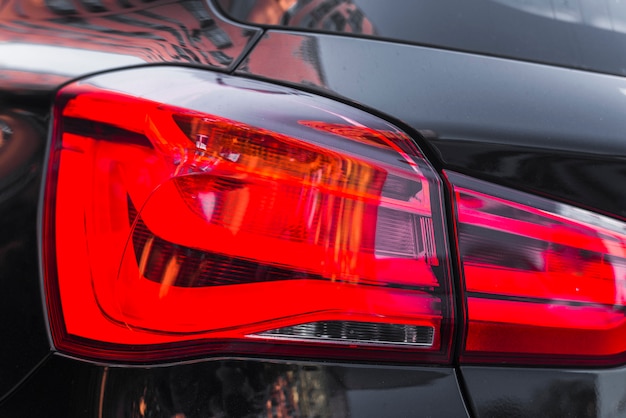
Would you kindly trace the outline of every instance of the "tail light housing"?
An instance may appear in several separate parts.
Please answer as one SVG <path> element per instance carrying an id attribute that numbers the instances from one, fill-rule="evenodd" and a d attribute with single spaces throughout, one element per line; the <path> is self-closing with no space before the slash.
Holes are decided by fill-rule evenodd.
<path id="1" fill-rule="evenodd" d="M 449 172 L 447 176 L 453 191 L 457 236 L 466 301 L 467 325 L 460 360 L 465 363 L 495 362 L 581 365 L 605 365 L 622 363 L 625 359 L 626 345 L 626 223 L 568 205 Z"/>
<path id="2" fill-rule="evenodd" d="M 443 172 L 451 195 L 452 230 L 445 228 L 441 181 L 414 143 L 403 131 L 368 113 L 325 98 L 266 83 L 191 69 L 153 67 L 100 75 L 64 87 L 57 96 L 43 205 L 42 249 L 45 292 L 53 343 L 58 350 L 85 358 L 124 362 L 146 362 L 211 355 L 248 355 L 450 364 L 455 335 L 459 336 L 459 361 L 464 364 L 488 363 L 588 365 L 616 365 L 626 360 L 626 223 L 574 207 L 451 172 Z M 459 286 L 452 286 L 447 237 L 451 230 L 458 256 Z M 454 297 L 461 302 L 455 317 Z"/>
<path id="3" fill-rule="evenodd" d="M 57 95 L 44 201 L 42 246 L 46 297 L 54 346 L 64 352 L 83 357 L 121 361 L 150 361 L 201 355 L 245 354 L 395 361 L 416 360 L 446 363 L 451 360 L 453 311 L 440 179 L 408 136 L 383 120 L 349 106 L 286 88 L 192 69 L 150 68 L 101 75 L 64 87 Z"/>

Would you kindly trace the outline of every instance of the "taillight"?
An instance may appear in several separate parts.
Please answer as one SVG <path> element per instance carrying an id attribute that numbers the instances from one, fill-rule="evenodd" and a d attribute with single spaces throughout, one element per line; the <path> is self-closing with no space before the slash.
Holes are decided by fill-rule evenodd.
<path id="1" fill-rule="evenodd" d="M 462 362 L 506 361 L 512 363 L 528 362 L 550 364 L 608 364 L 623 361 L 626 356 L 626 223 L 563 204 L 476 180 L 454 173 L 447 173 L 454 194 L 458 242 L 467 307 L 467 325 L 465 342 L 461 355 Z"/>
<path id="2" fill-rule="evenodd" d="M 191 355 L 243 354 L 446 362 L 450 360 L 453 309 L 441 198 L 441 182 L 409 137 L 390 124 L 357 109 L 330 100 L 263 83 L 190 69 L 149 68 L 102 75 L 64 87 L 58 95 L 45 195 L 43 246 L 45 286 L 53 340 L 59 350 L 84 357 L 124 361 L 174 358 Z"/>

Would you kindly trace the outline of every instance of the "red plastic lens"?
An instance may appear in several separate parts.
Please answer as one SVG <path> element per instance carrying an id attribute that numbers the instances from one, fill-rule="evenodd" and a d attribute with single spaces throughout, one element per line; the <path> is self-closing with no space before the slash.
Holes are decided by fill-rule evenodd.
<path id="1" fill-rule="evenodd" d="M 61 350 L 82 356 L 126 360 L 162 359 L 197 354 L 248 353 L 350 358 L 420 359 L 449 362 L 452 310 L 439 180 L 405 133 L 381 120 L 345 105 L 271 85 L 194 70 L 154 68 L 103 75 L 65 87 L 58 95 L 46 193 L 43 241 L 46 285 L 54 344 Z"/>
<path id="2" fill-rule="evenodd" d="M 447 173 L 454 190 L 459 248 L 466 292 L 468 323 L 465 346 L 462 357 L 463 361 L 522 361 L 576 364 L 589 363 L 609 363 L 623 360 L 626 349 L 626 316 L 626 224 L 591 212 L 471 179 L 454 173 Z"/>

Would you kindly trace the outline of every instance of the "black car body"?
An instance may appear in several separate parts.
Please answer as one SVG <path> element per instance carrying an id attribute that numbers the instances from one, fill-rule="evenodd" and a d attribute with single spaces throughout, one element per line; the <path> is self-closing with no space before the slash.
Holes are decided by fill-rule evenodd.
<path id="1" fill-rule="evenodd" d="M 298 1 L 275 21 L 252 12 L 265 2 L 184 0 L 142 1 L 16 1 L 0 2 L 0 312 L 0 416 L 13 417 L 390 416 L 626 416 L 626 377 L 622 295 L 626 250 L 626 176 L 626 56 L 623 52 L 626 9 L 619 3 L 604 1 L 549 2 L 464 1 Z M 54 214 L 49 208 L 59 161 L 51 157 L 60 148 L 56 132 L 79 134 L 86 128 L 113 144 L 120 142 L 119 125 L 98 118 L 99 126 L 73 124 L 64 112 L 64 94 L 77 86 L 105 87 L 178 107 L 164 74 L 183 81 L 194 79 L 263 94 L 298 96 L 366 118 L 370 116 L 413 138 L 416 159 L 434 173 L 441 209 L 437 249 L 444 252 L 440 283 L 444 302 L 439 352 L 422 355 L 420 348 L 392 351 L 352 338 L 350 348 L 330 349 L 284 343 L 242 346 L 203 341 L 164 356 L 171 347 L 146 351 L 130 345 L 123 350 L 63 336 L 63 315 L 55 315 L 54 247 L 50 240 Z M 504 203 L 511 219 L 561 226 L 572 216 L 592 231 L 578 248 L 574 238 L 541 238 L 479 232 L 472 221 L 463 221 L 462 193 L 469 204 L 481 199 L 489 206 Z M 527 295 L 471 287 L 469 267 L 478 259 L 510 270 L 540 271 L 551 259 L 567 272 L 556 281 L 576 290 L 531 289 Z M 511 327 L 495 313 L 494 327 L 472 334 L 489 319 L 475 317 L 475 306 L 486 301 L 524 307 L 516 315 L 530 318 Z M 226 97 L 223 108 L 234 115 L 242 103 Z M 271 102 L 260 101 L 259 114 L 272 114 Z M 595 290 L 611 287 L 608 298 Z M 606 319 L 584 322 L 596 313 Z M 486 256 L 497 251 L 497 262 Z"/>

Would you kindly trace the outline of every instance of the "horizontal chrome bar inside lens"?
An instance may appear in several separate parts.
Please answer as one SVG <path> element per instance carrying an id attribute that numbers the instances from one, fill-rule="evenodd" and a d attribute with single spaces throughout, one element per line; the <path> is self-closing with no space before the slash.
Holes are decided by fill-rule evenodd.
<path id="1" fill-rule="evenodd" d="M 395 345 L 403 345 L 431 347 L 434 341 L 434 327 L 425 326 L 349 321 L 318 321 L 270 330 L 249 336 L 274 339 L 316 341 L 327 343 L 352 344 Z"/>

